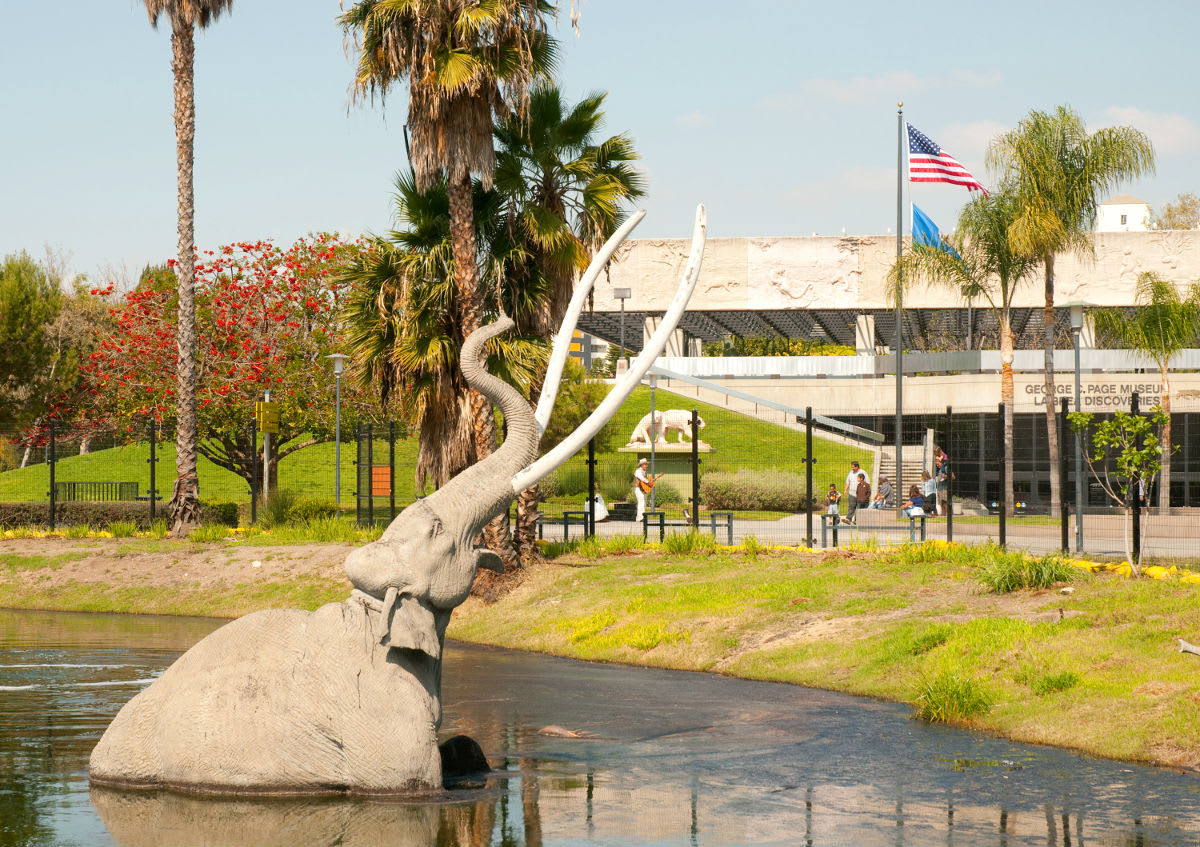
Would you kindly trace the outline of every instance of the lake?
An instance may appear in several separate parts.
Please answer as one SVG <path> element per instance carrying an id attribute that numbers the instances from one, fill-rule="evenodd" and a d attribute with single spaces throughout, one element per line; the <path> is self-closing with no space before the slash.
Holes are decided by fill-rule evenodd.
<path id="1" fill-rule="evenodd" d="M 1200 777 L 1096 759 L 919 722 L 902 706 L 787 685 L 744 681 L 703 674 L 593 664 L 451 642 L 445 655 L 443 737 L 463 732 L 480 742 L 494 769 L 490 777 L 420 801 L 321 799 L 224 800 L 173 794 L 88 789 L 87 755 L 120 706 L 159 675 L 179 654 L 222 623 L 206 619 L 0 611 L 0 844 L 409 844 L 482 845 L 639 844 L 672 845 L 731 844 L 1143 845 L 1200 844 Z M 567 728 L 580 738 L 540 734 L 549 724 Z"/>

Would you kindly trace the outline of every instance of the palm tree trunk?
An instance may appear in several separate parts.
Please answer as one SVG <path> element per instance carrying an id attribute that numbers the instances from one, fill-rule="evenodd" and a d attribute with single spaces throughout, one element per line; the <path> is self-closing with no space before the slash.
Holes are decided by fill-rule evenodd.
<path id="1" fill-rule="evenodd" d="M 1171 458 L 1171 422 L 1170 417 L 1171 405 L 1168 367 L 1164 360 L 1161 369 L 1161 405 L 1166 417 L 1166 421 L 1163 427 L 1161 439 L 1162 450 L 1161 467 L 1161 477 L 1158 502 L 1160 514 L 1167 514 L 1170 506 Z"/>
<path id="2" fill-rule="evenodd" d="M 1055 374 L 1054 369 L 1055 335 L 1054 284 L 1054 254 L 1048 254 L 1045 260 L 1045 301 L 1043 317 L 1045 352 L 1044 366 L 1045 408 L 1047 425 L 1049 474 L 1051 495 L 1050 514 L 1057 515 L 1060 510 L 1059 445 L 1057 436 Z"/>
<path id="3" fill-rule="evenodd" d="M 194 273 L 194 212 L 193 167 L 195 123 L 194 76 L 194 41 L 192 24 L 181 22 L 173 15 L 172 46 L 172 68 L 174 77 L 175 121 L 177 141 L 178 247 L 176 266 L 178 291 L 177 342 L 177 476 L 168 509 L 173 518 L 172 533 L 178 536 L 185 535 L 201 520 L 197 470 L 197 435 Z"/>
<path id="4" fill-rule="evenodd" d="M 1001 492 L 1005 513 L 1010 515 L 1015 513 L 1013 450 L 1014 390 L 1014 382 L 1012 365 L 1014 356 L 1014 342 L 1009 312 L 1005 311 L 1000 315 L 1000 342 L 1002 369 L 1001 399 L 1005 406 L 1003 456 L 1006 483 L 1005 490 Z"/>
<path id="5" fill-rule="evenodd" d="M 456 310 L 462 335 L 459 343 L 482 324 L 482 293 L 480 289 L 471 179 L 469 174 L 465 174 L 459 179 L 449 179 L 447 187 L 451 238 L 456 270 Z M 479 392 L 471 390 L 469 396 L 477 460 L 481 461 L 496 449 L 495 422 L 490 402 Z M 502 514 L 488 524 L 484 531 L 487 546 L 501 558 L 507 571 L 518 569 L 520 564 L 510 533 L 507 514 Z"/>

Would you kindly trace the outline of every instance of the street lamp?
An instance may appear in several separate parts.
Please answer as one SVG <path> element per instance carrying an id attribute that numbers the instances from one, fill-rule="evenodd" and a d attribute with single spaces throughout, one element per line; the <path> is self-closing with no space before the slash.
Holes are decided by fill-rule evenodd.
<path id="1" fill-rule="evenodd" d="M 335 426 L 335 505 L 340 506 L 340 443 L 341 427 L 340 423 L 341 385 L 342 375 L 344 371 L 344 362 L 348 358 L 345 354 L 335 353 L 325 357 L 332 360 L 336 385 Z"/>
<path id="2" fill-rule="evenodd" d="M 631 288 L 613 288 L 613 295 L 620 301 L 620 341 L 621 357 L 625 359 L 626 371 L 628 368 L 628 358 L 625 352 L 625 334 L 624 330 L 625 318 L 625 300 L 631 297 Z"/>
<path id="3" fill-rule="evenodd" d="M 1081 412 L 1081 336 L 1084 325 L 1084 308 L 1087 304 L 1083 302 L 1075 302 L 1067 304 L 1069 311 L 1074 350 L 1075 394 L 1075 412 Z M 1083 537 L 1084 474 L 1082 468 L 1082 456 L 1081 435 L 1076 432 L 1074 450 L 1075 474 L 1076 528 L 1076 554 L 1082 553 Z"/>

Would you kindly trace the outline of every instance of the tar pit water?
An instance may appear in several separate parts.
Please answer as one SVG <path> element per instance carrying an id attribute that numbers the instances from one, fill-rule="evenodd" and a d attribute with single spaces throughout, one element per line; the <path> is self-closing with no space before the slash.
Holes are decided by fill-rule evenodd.
<path id="1" fill-rule="evenodd" d="M 494 771 L 420 801 L 345 799 L 218 799 L 171 793 L 89 789 L 87 755 L 120 707 L 220 622 L 202 619 L 0 611 L 0 842 L 5 844 L 334 845 L 415 844 L 474 845 L 640 844 L 1135 845 L 1200 844 L 1200 777 L 1100 760 L 915 721 L 907 707 L 781 684 L 748 682 L 710 675 L 601 665 L 452 643 L 448 645 L 443 686 L 443 737 L 464 733 L 480 742 Z"/>

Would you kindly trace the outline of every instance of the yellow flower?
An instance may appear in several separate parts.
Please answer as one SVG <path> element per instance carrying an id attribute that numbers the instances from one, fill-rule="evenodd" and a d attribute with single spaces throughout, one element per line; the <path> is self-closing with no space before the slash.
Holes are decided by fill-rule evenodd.
<path id="1" fill-rule="evenodd" d="M 1143 572 L 1147 576 L 1156 580 L 1163 580 L 1170 579 L 1173 574 L 1168 568 L 1156 565 L 1145 568 Z"/>

